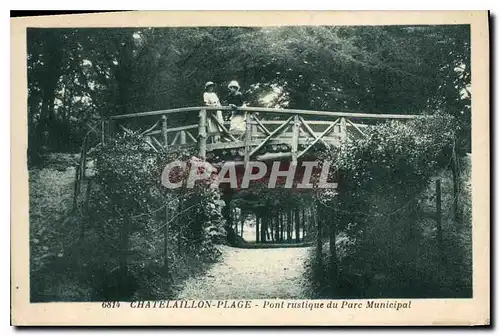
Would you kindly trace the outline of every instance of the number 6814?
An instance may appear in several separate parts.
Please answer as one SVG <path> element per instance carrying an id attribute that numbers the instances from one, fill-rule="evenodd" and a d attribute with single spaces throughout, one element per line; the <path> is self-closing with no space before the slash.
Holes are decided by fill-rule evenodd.
<path id="1" fill-rule="evenodd" d="M 102 308 L 119 308 L 120 306 L 120 302 L 109 302 L 105 301 L 103 302 L 102 303 Z"/>

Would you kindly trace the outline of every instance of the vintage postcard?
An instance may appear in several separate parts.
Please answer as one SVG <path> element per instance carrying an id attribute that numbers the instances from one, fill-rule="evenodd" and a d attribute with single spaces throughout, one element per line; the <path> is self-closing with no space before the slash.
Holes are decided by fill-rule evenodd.
<path id="1" fill-rule="evenodd" d="M 466 326 L 490 324 L 489 38 L 488 11 L 332 12 L 328 11 L 184 12 L 149 11 L 11 18 L 12 159 L 11 288 L 13 325 L 271 326 L 430 325 Z"/>

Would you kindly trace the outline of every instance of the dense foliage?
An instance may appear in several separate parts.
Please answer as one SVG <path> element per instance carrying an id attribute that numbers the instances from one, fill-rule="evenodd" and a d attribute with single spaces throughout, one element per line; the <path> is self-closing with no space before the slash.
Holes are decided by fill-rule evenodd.
<path id="1" fill-rule="evenodd" d="M 343 186 L 353 198 L 358 198 L 357 192 L 368 191 L 372 193 L 382 191 L 387 192 L 395 198 L 402 196 L 410 197 L 427 185 L 430 177 L 434 176 L 437 169 L 442 168 L 450 161 L 457 126 L 452 117 L 444 115 L 431 117 L 402 122 L 394 121 L 379 125 L 372 126 L 366 130 L 367 137 L 349 141 L 336 156 L 331 158 L 337 162 L 338 168 L 343 174 Z"/>
<path id="2" fill-rule="evenodd" d="M 243 210 L 251 209 L 260 216 L 274 216 L 277 209 L 308 209 L 310 214 L 322 215 L 308 217 L 308 231 L 320 219 L 325 236 L 336 223 L 340 279 L 323 279 L 322 288 L 333 291 L 334 295 L 373 296 L 396 295 L 462 295 L 469 283 L 457 274 L 463 265 L 462 251 L 451 236 L 447 243 L 447 264 L 442 267 L 432 243 L 435 239 L 429 189 L 430 180 L 450 164 L 452 152 L 470 152 L 471 106 L 470 30 L 465 24 L 436 26 L 348 26 L 145 28 L 27 29 L 29 164 L 41 163 L 46 151 L 76 152 L 89 131 L 99 135 L 101 119 L 113 115 L 201 105 L 203 86 L 209 80 L 217 83 L 216 91 L 224 101 L 226 83 L 233 79 L 240 81 L 247 104 L 252 105 L 335 111 L 434 115 L 428 119 L 374 125 L 365 130 L 367 137 L 349 140 L 341 151 L 325 151 L 322 158 L 336 164 L 340 180 L 339 193 L 328 190 L 290 194 L 289 190 L 258 188 L 238 195 L 233 204 Z M 32 249 L 40 257 L 31 266 L 42 270 L 43 258 L 54 259 L 65 267 L 80 267 L 86 284 L 95 290 L 91 299 L 154 298 L 170 293 L 178 279 L 191 275 L 207 261 L 213 261 L 217 255 L 210 236 L 224 233 L 223 204 L 217 191 L 205 188 L 167 190 L 159 184 L 163 166 L 174 159 L 189 161 L 193 152 L 158 152 L 146 144 L 140 136 L 126 132 L 96 150 L 97 174 L 77 215 L 65 220 L 58 237 L 64 246 L 49 250 L 43 225 L 33 226 Z M 182 125 L 196 114 L 176 114 L 169 118 L 169 127 Z M 51 271 L 44 269 L 39 285 Z M 438 290 L 433 294 L 425 286 Z"/>
<path id="3" fill-rule="evenodd" d="M 99 118 L 111 115 L 188 106 L 200 106 L 204 82 L 211 80 L 217 83 L 216 91 L 223 100 L 226 84 L 233 79 L 240 81 L 248 104 L 324 110 L 411 114 L 440 110 L 455 116 L 462 126 L 458 147 L 470 150 L 470 34 L 468 26 L 443 26 L 337 27 L 333 26 L 244 28 L 238 27 L 158 28 L 28 29 L 28 109 L 30 158 L 35 160 L 44 147 L 65 151 L 77 148 L 88 129 L 99 130 Z M 192 116 L 178 115 L 179 120 L 168 120 L 173 126 Z"/>
<path id="4" fill-rule="evenodd" d="M 220 253 L 214 245 L 214 241 L 220 243 L 225 236 L 220 210 L 223 205 L 216 190 L 200 187 L 192 189 L 170 190 L 161 185 L 160 178 L 164 165 L 172 159 L 190 159 L 189 152 L 159 153 L 153 150 L 137 134 L 125 134 L 96 149 L 97 173 L 75 212 L 65 219 L 66 225 L 58 226 L 61 241 L 64 245 L 61 252 L 54 246 L 55 263 L 43 263 L 38 250 L 47 244 L 40 241 L 39 226 L 32 233 L 33 256 L 36 263 L 32 263 L 32 278 L 37 286 L 32 288 L 32 300 L 61 299 L 59 294 L 47 292 L 50 288 L 42 284 L 50 277 L 61 286 L 61 277 L 71 277 L 74 285 L 82 288 L 81 293 L 71 293 L 62 299 L 87 300 L 117 300 L 167 298 L 175 295 L 176 286 L 188 277 L 203 270 L 205 265 L 217 260 Z M 47 256 L 51 257 L 51 251 L 46 249 Z M 64 273 L 61 267 L 69 267 Z"/>
<path id="5" fill-rule="evenodd" d="M 367 137 L 348 141 L 340 152 L 327 153 L 326 157 L 337 162 L 341 177 L 338 196 L 327 192 L 318 196 L 318 201 L 327 218 L 325 232 L 329 232 L 333 224 L 337 232 L 337 248 L 339 260 L 340 278 L 336 280 L 327 278 L 320 281 L 323 290 L 332 295 L 342 295 L 382 297 L 409 296 L 454 296 L 470 295 L 470 280 L 467 276 L 464 253 L 468 253 L 457 237 L 459 223 L 453 222 L 447 224 L 450 231 L 445 239 L 446 251 L 444 257 L 450 260 L 442 265 L 442 256 L 437 249 L 435 220 L 436 212 L 434 205 L 435 193 L 431 179 L 439 175 L 443 169 L 450 170 L 457 128 L 455 119 L 445 115 L 438 115 L 431 118 L 402 122 L 392 122 L 366 129 Z M 447 208 L 453 205 L 448 201 Z"/>
<path id="6" fill-rule="evenodd" d="M 105 262 L 116 262 L 124 255 L 123 247 L 128 255 L 127 266 L 131 271 L 131 278 L 144 282 L 137 286 L 143 291 L 136 295 L 149 295 L 155 297 L 154 293 L 143 293 L 152 286 L 148 285 L 149 277 L 162 277 L 164 283 L 177 272 L 185 272 L 186 259 L 191 259 L 192 267 L 200 263 L 214 261 L 218 255 L 211 238 L 214 229 L 222 232 L 221 203 L 217 191 L 199 186 L 193 189 L 170 190 L 161 185 L 160 180 L 164 165 L 174 159 L 188 160 L 190 152 L 176 153 L 158 153 L 146 144 L 140 136 L 133 134 L 126 134 L 115 139 L 98 150 L 97 157 L 98 174 L 96 180 L 100 191 L 93 196 L 96 203 L 92 203 L 92 216 L 100 220 L 99 228 L 109 233 L 100 244 L 114 250 L 114 257 Z M 107 270 L 112 270 L 114 265 L 102 265 Z M 128 240 L 127 246 L 122 246 L 124 238 Z M 165 244 L 167 249 L 167 257 L 165 253 Z"/>

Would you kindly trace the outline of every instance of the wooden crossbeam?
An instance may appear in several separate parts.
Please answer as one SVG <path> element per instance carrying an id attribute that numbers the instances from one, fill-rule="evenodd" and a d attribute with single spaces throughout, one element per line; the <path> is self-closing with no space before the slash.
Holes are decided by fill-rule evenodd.
<path id="1" fill-rule="evenodd" d="M 301 116 L 299 116 L 299 119 L 306 130 L 314 139 L 314 140 L 318 139 L 318 137 L 315 133 L 311 128 Z M 327 143 L 321 138 L 319 138 L 319 141 L 321 141 L 327 148 L 329 147 L 328 143 Z"/>
<path id="2" fill-rule="evenodd" d="M 252 114 L 252 117 L 257 123 L 264 132 L 266 135 L 270 135 L 271 133 L 254 114 Z"/>
<path id="3" fill-rule="evenodd" d="M 145 143 L 148 144 L 155 152 L 159 152 L 153 144 L 149 141 L 148 140 L 152 138 L 148 136 L 147 138 L 146 136 Z"/>
<path id="4" fill-rule="evenodd" d="M 135 133 L 131 130 L 120 124 L 120 126 L 119 124 L 120 128 L 122 128 L 126 133 L 130 134 L 134 134 Z"/>
<path id="5" fill-rule="evenodd" d="M 188 131 L 185 131 L 185 132 L 191 140 L 194 140 L 192 141 L 196 143 L 198 142 L 196 138 Z"/>
<path id="6" fill-rule="evenodd" d="M 217 116 L 211 115 L 212 120 L 222 129 L 223 133 L 227 136 L 233 141 L 237 141 L 237 139 L 228 131 L 226 127 L 219 122 L 219 119 L 218 121 L 216 117 Z"/>
<path id="7" fill-rule="evenodd" d="M 236 142 L 220 142 L 212 144 L 207 144 L 207 151 L 219 150 L 232 149 L 243 149 L 245 145 L 244 141 L 240 141 Z M 278 137 L 272 139 L 268 141 L 267 145 L 278 145 L 276 146 L 285 145 L 289 145 L 291 138 L 282 138 Z M 330 137 L 326 136 L 322 139 L 328 140 L 326 141 L 331 141 L 331 145 L 340 145 L 340 137 Z M 259 145 L 263 139 L 252 139 L 250 142 L 250 147 L 253 147 Z M 299 139 L 299 145 L 306 147 L 310 144 L 310 142 L 306 142 L 305 139 Z M 257 155 L 253 157 L 260 157 Z"/>
<path id="8" fill-rule="evenodd" d="M 319 116 L 341 117 L 354 118 L 385 119 L 408 119 L 427 118 L 430 116 L 424 115 L 398 114 L 386 114 L 360 113 L 342 112 L 320 111 L 309 110 L 289 109 L 268 108 L 256 107 L 240 107 L 238 110 L 248 112 L 270 113 L 277 114 L 284 114 L 288 115 L 293 114 Z M 109 120 L 114 120 L 132 118 L 179 113 L 195 113 L 202 109 L 209 111 L 214 111 L 218 110 L 225 111 L 230 111 L 234 109 L 228 106 L 218 106 L 216 107 L 208 106 L 198 107 L 188 107 L 171 109 L 128 114 L 111 116 Z"/>
<path id="9" fill-rule="evenodd" d="M 158 126 L 159 122 L 158 120 L 155 124 L 154 122 L 154 125 L 146 130 L 140 134 L 141 136 L 152 131 Z"/>
<path id="10" fill-rule="evenodd" d="M 172 146 L 176 144 L 177 141 L 180 136 L 180 133 L 182 132 L 177 132 L 173 140 L 170 145 Z"/>
<path id="11" fill-rule="evenodd" d="M 261 142 L 257 147 L 253 149 L 249 156 L 250 157 L 254 154 L 261 148 L 274 136 L 278 134 L 284 129 L 288 126 L 289 122 L 295 117 L 293 116 L 291 116 L 281 125 L 268 135 L 268 137 Z"/>
<path id="12" fill-rule="evenodd" d="M 308 125 L 329 125 L 331 122 L 331 120 L 307 120 Z M 282 122 L 282 120 L 261 120 L 261 122 L 264 126 L 271 125 L 280 125 Z M 332 119 L 335 120 L 336 118 Z"/>
<path id="13" fill-rule="evenodd" d="M 156 145 L 163 150 L 165 150 L 164 146 L 154 137 L 151 137 L 151 138 Z"/>
<path id="14" fill-rule="evenodd" d="M 367 136 L 358 126 L 353 123 L 348 119 L 346 119 L 348 123 L 356 129 L 362 136 L 367 137 Z"/>
<path id="15" fill-rule="evenodd" d="M 207 150 L 221 150 L 228 149 L 243 148 L 244 146 L 244 142 L 242 141 L 238 141 L 234 142 L 221 142 L 213 144 L 208 144 L 207 146 Z M 254 143 L 254 141 L 252 141 L 251 145 L 255 144 Z"/>
<path id="16" fill-rule="evenodd" d="M 198 129 L 198 124 L 193 124 L 195 125 L 182 126 L 178 127 L 168 128 L 167 131 L 168 133 L 175 132 L 183 130 L 196 129 Z M 147 135 L 152 135 L 161 134 L 162 132 L 162 130 L 152 130 L 154 131 L 150 131 Z"/>
<path id="17" fill-rule="evenodd" d="M 322 138 L 331 131 L 336 124 L 341 120 L 339 119 L 338 119 L 332 123 L 323 133 L 321 133 L 319 137 L 318 137 L 307 147 L 298 155 L 298 159 L 299 158 L 302 156 L 311 148 Z"/>

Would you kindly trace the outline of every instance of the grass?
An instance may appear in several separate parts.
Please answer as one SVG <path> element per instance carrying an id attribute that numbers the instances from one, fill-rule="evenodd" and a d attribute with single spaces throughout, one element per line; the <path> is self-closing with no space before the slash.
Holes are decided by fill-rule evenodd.
<path id="1" fill-rule="evenodd" d="M 29 170 L 29 181 L 30 247 L 31 297 L 32 301 L 50 301 L 56 298 L 64 297 L 67 301 L 71 301 L 88 298 L 90 294 L 88 287 L 74 281 L 72 268 L 72 249 L 75 233 L 74 227 L 78 227 L 78 216 L 72 213 L 73 182 L 75 175 L 76 157 L 71 154 L 54 154 L 47 157 L 44 166 Z"/>

